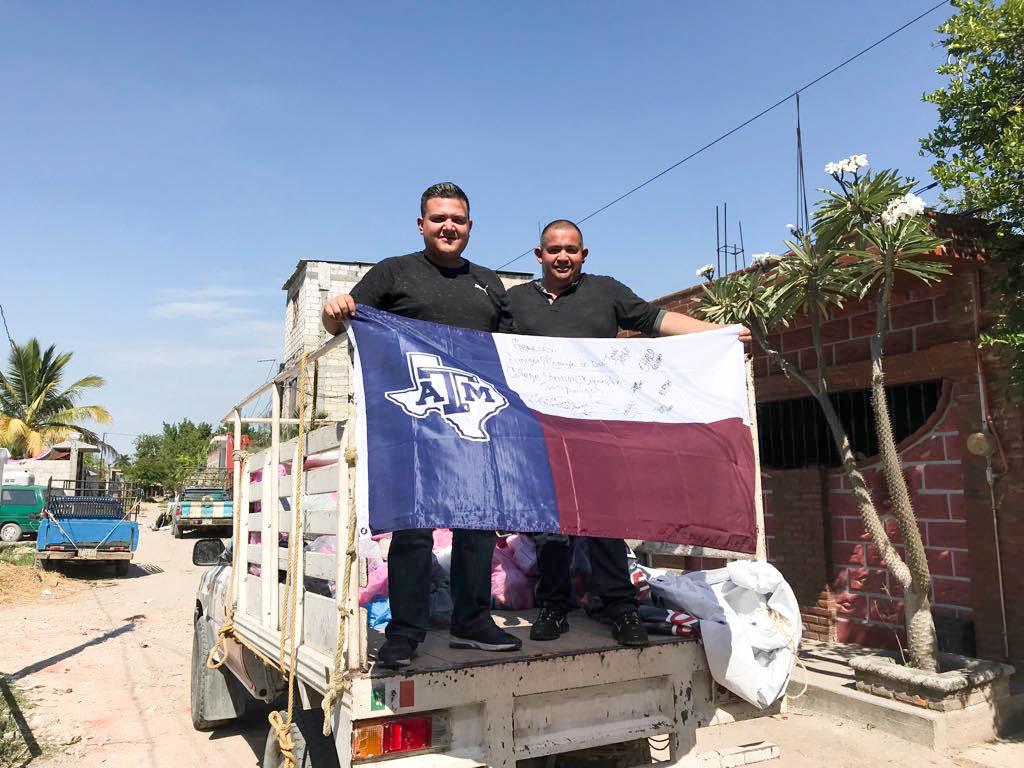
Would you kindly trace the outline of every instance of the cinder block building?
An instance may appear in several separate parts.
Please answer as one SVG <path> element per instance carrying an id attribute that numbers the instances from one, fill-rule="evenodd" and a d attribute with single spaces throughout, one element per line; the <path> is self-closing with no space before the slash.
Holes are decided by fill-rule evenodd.
<path id="1" fill-rule="evenodd" d="M 1024 494 L 1024 408 L 1008 391 L 1008 360 L 999 349 L 978 346 L 979 333 L 990 323 L 994 273 L 979 242 L 979 222 L 937 215 L 935 227 L 952 240 L 938 257 L 950 264 L 951 274 L 936 285 L 900 279 L 893 296 L 884 366 L 896 437 L 932 573 L 932 607 L 942 648 L 1021 665 L 1024 661 Z M 817 407 L 799 381 L 788 378 L 753 344 L 768 554 L 792 585 L 801 604 L 807 637 L 891 648 L 905 641 L 901 588 L 889 576 L 863 526 Z M 879 467 L 869 396 L 870 376 L 869 338 L 875 326 L 875 304 L 869 299 L 850 302 L 823 325 L 824 349 L 834 398 L 881 513 L 890 505 Z M 777 329 L 769 341 L 789 360 L 807 369 L 816 368 L 808 320 L 800 317 L 790 327 Z M 668 310 L 692 311 L 703 291 L 697 286 L 655 300 Z M 987 427 L 995 438 L 992 456 L 971 454 L 967 440 Z M 892 516 L 882 517 L 891 540 L 902 553 L 902 541 Z M 689 560 L 690 567 L 715 565 Z"/>
<path id="2" fill-rule="evenodd" d="M 294 271 L 282 287 L 286 294 L 284 325 L 284 367 L 288 368 L 298 363 L 303 353 L 314 351 L 328 339 L 320 320 L 323 306 L 330 297 L 348 292 L 374 264 L 368 262 L 313 260 L 302 259 L 298 262 Z M 344 416 L 351 390 L 350 372 L 347 349 L 339 349 L 320 359 L 310 385 L 316 389 L 316 411 L 326 418 L 339 418 Z M 532 279 L 532 273 L 502 271 L 498 273 L 506 288 Z M 283 413 L 294 414 L 297 380 L 287 389 L 282 405 Z"/>

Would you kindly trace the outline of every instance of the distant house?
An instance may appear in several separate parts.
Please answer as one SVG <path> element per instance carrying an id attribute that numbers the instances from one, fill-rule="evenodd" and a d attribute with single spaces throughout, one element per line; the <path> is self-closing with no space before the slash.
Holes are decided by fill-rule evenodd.
<path id="1" fill-rule="evenodd" d="M 37 485 L 47 485 L 51 480 L 57 485 L 72 482 L 81 483 L 98 480 L 98 472 L 88 466 L 84 460 L 85 455 L 91 453 L 100 454 L 100 447 L 82 441 L 69 439 L 53 446 L 40 456 L 29 459 L 11 460 L 7 463 L 4 475 L 4 483 L 9 485 L 30 480 Z"/>

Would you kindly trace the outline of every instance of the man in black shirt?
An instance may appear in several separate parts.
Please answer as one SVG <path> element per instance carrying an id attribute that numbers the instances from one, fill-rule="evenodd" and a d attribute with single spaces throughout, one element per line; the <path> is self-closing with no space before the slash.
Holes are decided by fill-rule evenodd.
<path id="1" fill-rule="evenodd" d="M 680 313 L 666 311 L 641 299 L 627 287 L 611 277 L 583 274 L 582 268 L 587 255 L 579 228 L 569 220 L 556 220 L 545 226 L 535 253 L 542 270 L 542 279 L 510 288 L 508 296 L 519 334 L 583 338 L 614 338 L 621 328 L 655 336 L 678 335 L 720 327 Z M 631 647 L 647 644 L 647 634 L 638 613 L 635 592 L 628 570 L 625 543 L 620 539 L 587 537 L 594 590 L 602 600 L 617 642 Z M 566 616 L 569 608 L 571 591 L 569 572 L 571 537 L 555 534 L 538 534 L 540 578 L 536 592 L 541 609 L 529 635 L 535 640 L 554 640 L 569 628 Z M 749 340 L 749 334 L 743 334 L 740 340 Z"/>
<path id="2" fill-rule="evenodd" d="M 466 193 L 452 183 L 434 185 L 423 193 L 418 224 L 425 243 L 422 251 L 381 261 L 369 270 L 350 293 L 329 299 L 321 315 L 325 329 L 332 334 L 344 332 L 359 303 L 407 317 L 488 332 L 508 332 L 514 330 L 504 287 L 495 273 L 461 258 L 469 240 L 472 225 Z M 429 627 L 432 533 L 429 529 L 394 531 L 389 556 L 389 593 L 392 618 L 386 629 L 386 640 L 377 654 L 377 664 L 395 669 L 410 664 Z M 496 539 L 494 531 L 454 529 L 451 574 L 453 605 L 450 646 L 458 648 L 474 648 L 492 651 L 509 651 L 521 648 L 521 640 L 495 626 L 489 612 L 492 555 Z"/>

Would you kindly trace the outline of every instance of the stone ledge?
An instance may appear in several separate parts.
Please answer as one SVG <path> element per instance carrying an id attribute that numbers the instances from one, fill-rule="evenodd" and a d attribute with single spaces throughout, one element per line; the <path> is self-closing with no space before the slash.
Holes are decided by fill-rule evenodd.
<path id="1" fill-rule="evenodd" d="M 934 697 L 945 697 L 964 693 L 1001 679 L 1006 680 L 1015 672 L 1014 666 L 998 662 L 975 659 L 949 653 L 939 653 L 939 665 L 948 671 L 936 673 L 899 665 L 890 657 L 878 655 L 866 655 L 852 658 L 849 663 L 860 678 L 876 678 L 883 683 L 894 683 L 903 688 L 913 688 Z"/>

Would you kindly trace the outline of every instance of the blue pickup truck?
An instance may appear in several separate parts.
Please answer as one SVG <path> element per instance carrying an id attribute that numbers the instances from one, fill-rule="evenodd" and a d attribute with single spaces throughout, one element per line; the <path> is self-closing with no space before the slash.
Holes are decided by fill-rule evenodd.
<path id="1" fill-rule="evenodd" d="M 43 509 L 36 542 L 36 567 L 50 571 L 60 564 L 73 563 L 109 563 L 113 565 L 118 576 L 127 575 L 131 559 L 139 543 L 139 529 L 136 509 L 126 509 L 123 500 L 114 496 L 63 495 L 50 494 Z"/>

